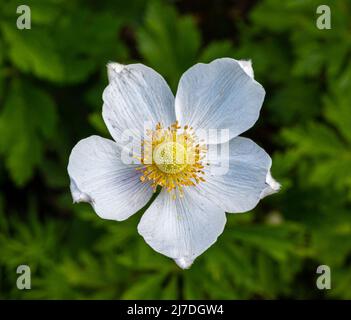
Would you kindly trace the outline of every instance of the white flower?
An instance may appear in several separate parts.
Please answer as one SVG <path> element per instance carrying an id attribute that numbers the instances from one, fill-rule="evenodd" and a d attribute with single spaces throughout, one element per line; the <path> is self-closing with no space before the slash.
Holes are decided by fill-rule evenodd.
<path id="1" fill-rule="evenodd" d="M 103 92 L 103 118 L 114 141 L 95 136 L 81 140 L 73 149 L 69 159 L 68 172 L 71 179 L 71 192 L 75 202 L 89 202 L 101 218 L 121 221 L 126 219 L 147 204 L 157 186 L 161 186 L 162 190 L 143 215 L 138 226 L 138 231 L 155 251 L 174 259 L 181 268 L 188 268 L 196 258 L 212 245 L 223 231 L 226 221 L 226 212 L 232 213 L 243 212 L 253 209 L 261 198 L 278 190 L 280 186 L 272 177 L 270 171 L 272 161 L 268 154 L 251 140 L 238 135 L 252 127 L 258 118 L 265 94 L 263 87 L 254 80 L 251 62 L 224 58 L 205 64 L 196 64 L 184 73 L 180 80 L 175 99 L 164 79 L 152 69 L 141 64 L 121 65 L 113 62 L 108 65 L 109 84 Z M 218 143 L 229 145 L 229 153 L 225 156 L 229 166 L 226 174 L 218 175 L 211 168 L 215 165 L 206 159 L 207 144 L 212 142 L 205 137 L 204 143 L 200 143 L 197 133 L 207 129 L 229 129 L 229 134 L 221 137 Z M 127 164 L 121 160 L 123 149 L 122 135 L 127 130 L 136 140 L 142 136 L 142 151 L 139 155 L 140 164 Z M 174 160 L 174 153 L 187 160 L 193 154 L 193 161 L 185 164 Z M 150 123 L 152 128 L 145 136 L 142 131 L 146 122 Z M 175 142 L 174 137 L 184 139 Z"/>

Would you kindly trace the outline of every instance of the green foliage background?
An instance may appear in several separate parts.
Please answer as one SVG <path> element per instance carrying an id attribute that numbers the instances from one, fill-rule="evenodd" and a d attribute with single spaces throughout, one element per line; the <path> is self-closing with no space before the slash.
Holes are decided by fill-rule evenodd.
<path id="1" fill-rule="evenodd" d="M 351 18 L 351 4 L 349 0 L 322 1 L 330 6 L 332 14 L 332 30 L 316 29 L 316 9 L 321 3 L 315 0 L 211 1 L 112 1 L 28 0 L 21 3 L 15 0 L 0 0 L 0 298 L 89 299 L 132 299 L 175 298 L 196 299 L 351 298 Z M 182 271 L 169 259 L 158 254 L 148 247 L 135 230 L 142 212 L 121 223 L 101 220 L 87 204 L 72 205 L 66 168 L 70 150 L 81 138 L 94 134 L 109 136 L 101 119 L 102 91 L 107 82 L 105 66 L 109 60 L 125 63 L 140 61 L 156 69 L 166 78 L 174 91 L 181 74 L 194 63 L 225 56 L 253 60 L 256 79 L 266 88 L 267 96 L 259 121 L 245 136 L 251 137 L 273 155 L 273 174 L 283 187 L 280 193 L 265 199 L 250 213 L 229 215 L 226 229 L 215 245 L 198 258 L 190 270 Z M 16 267 L 21 264 L 30 265 L 32 272 L 32 290 L 19 291 L 16 287 Z M 316 267 L 322 264 L 330 265 L 332 273 L 332 290 L 321 291 L 316 288 Z M 16 30 L 16 9 L 19 4 L 30 5 L 32 13 L 32 30 Z"/>

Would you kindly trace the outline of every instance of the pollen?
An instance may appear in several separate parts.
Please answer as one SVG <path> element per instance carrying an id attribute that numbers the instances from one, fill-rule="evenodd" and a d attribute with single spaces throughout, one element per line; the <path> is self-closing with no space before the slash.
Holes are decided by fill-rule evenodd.
<path id="1" fill-rule="evenodd" d="M 164 128 L 161 123 L 157 124 L 154 130 L 148 130 L 146 136 L 142 142 L 142 153 L 140 158 L 141 166 L 136 169 L 142 172 L 140 179 L 143 182 L 150 182 L 155 192 L 158 185 L 164 188 L 169 192 L 178 190 L 180 196 L 183 196 L 185 186 L 194 186 L 201 182 L 205 182 L 203 169 L 205 165 L 206 146 L 199 141 L 192 128 L 188 126 L 180 127 L 176 121 L 169 128 Z"/>
<path id="2" fill-rule="evenodd" d="M 153 159 L 157 167 L 162 171 L 167 174 L 175 174 L 180 172 L 184 170 L 187 165 L 186 151 L 185 146 L 181 144 L 176 142 L 170 142 L 166 141 L 156 146 L 156 147 L 153 153 Z"/>

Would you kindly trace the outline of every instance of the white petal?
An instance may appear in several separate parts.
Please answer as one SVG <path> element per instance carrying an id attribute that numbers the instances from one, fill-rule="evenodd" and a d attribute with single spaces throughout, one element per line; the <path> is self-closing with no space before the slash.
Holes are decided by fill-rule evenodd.
<path id="1" fill-rule="evenodd" d="M 147 184 L 140 182 L 140 173 L 135 170 L 135 166 L 122 164 L 120 149 L 115 142 L 96 136 L 92 136 L 82 140 L 73 148 L 69 160 L 68 171 L 71 181 L 71 191 L 74 202 L 89 202 L 99 216 L 105 219 L 120 220 L 126 219 L 144 206 L 152 196 L 152 188 Z"/>
<path id="2" fill-rule="evenodd" d="M 268 185 L 266 180 L 269 175 L 272 162 L 270 156 L 260 147 L 248 138 L 237 137 L 229 141 L 229 157 L 225 156 L 219 155 L 220 159 L 217 164 L 210 163 L 210 167 L 206 169 L 205 181 L 198 186 L 201 192 L 224 210 L 231 213 L 244 212 L 251 210 L 257 205 Z M 222 148 L 223 145 L 217 146 Z"/>
<path id="3" fill-rule="evenodd" d="M 87 202 L 91 204 L 93 203 L 93 202 L 89 195 L 86 194 L 82 192 L 81 191 L 77 186 L 74 180 L 71 177 L 70 182 L 70 188 L 73 200 L 73 203 Z"/>
<path id="4" fill-rule="evenodd" d="M 252 67 L 252 63 L 251 60 L 240 60 L 238 61 L 240 65 L 247 74 L 252 78 L 254 78 L 254 72 Z"/>
<path id="5" fill-rule="evenodd" d="M 140 64 L 122 65 L 115 63 L 109 63 L 108 68 L 109 84 L 103 92 L 103 98 L 104 102 L 103 109 L 103 117 L 111 135 L 120 144 L 124 144 L 124 138 L 131 136 L 137 143 L 143 134 L 145 126 L 150 129 L 153 129 L 159 121 L 166 127 L 175 121 L 174 97 L 169 87 L 164 79 L 154 70 L 144 65 Z"/>
<path id="6" fill-rule="evenodd" d="M 275 193 L 279 191 L 281 187 L 280 183 L 277 182 L 272 176 L 270 170 L 267 174 L 266 179 L 266 187 L 262 192 L 260 197 L 261 199 L 267 196 Z"/>
<path id="7" fill-rule="evenodd" d="M 215 60 L 208 64 L 199 63 L 192 67 L 183 74 L 180 81 L 175 101 L 177 118 L 182 126 L 186 124 L 191 126 L 196 130 L 223 129 L 229 130 L 229 135 L 223 137 L 217 142 L 213 142 L 207 138 L 207 143 L 223 143 L 249 129 L 257 121 L 264 98 L 265 92 L 262 86 L 246 73 L 237 60 L 225 58 Z"/>
<path id="8" fill-rule="evenodd" d="M 113 62 L 111 62 L 107 64 L 107 68 L 108 78 L 109 82 L 111 82 L 115 79 L 119 72 L 120 73 L 122 71 L 125 66 L 125 65 L 119 63 Z"/>
<path id="9" fill-rule="evenodd" d="M 194 260 L 193 259 L 179 258 L 178 259 L 174 259 L 174 260 L 179 267 L 183 269 L 189 269 L 192 264 Z"/>
<path id="10" fill-rule="evenodd" d="M 218 236 L 222 233 L 226 222 L 225 212 L 198 193 L 195 188 L 190 188 L 185 190 L 184 197 L 178 197 L 174 200 L 171 194 L 163 189 L 161 192 L 144 214 L 138 226 L 138 230 L 148 244 L 156 251 L 169 257 L 174 259 L 181 268 L 188 268 L 196 257 L 200 255 L 216 241 Z"/>

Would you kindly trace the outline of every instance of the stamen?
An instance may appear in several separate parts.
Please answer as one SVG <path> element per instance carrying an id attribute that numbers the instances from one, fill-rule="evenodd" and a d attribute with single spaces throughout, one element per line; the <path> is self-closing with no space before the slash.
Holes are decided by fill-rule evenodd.
<path id="1" fill-rule="evenodd" d="M 155 191 L 158 185 L 165 188 L 168 192 L 177 189 L 180 197 L 184 194 L 183 186 L 194 186 L 201 182 L 205 182 L 203 169 L 205 164 L 201 163 L 205 157 L 206 149 L 205 145 L 201 144 L 193 132 L 193 129 L 187 125 L 184 126 L 182 131 L 177 121 L 166 129 L 159 122 L 156 126 L 154 131 L 148 131 L 147 136 L 142 142 L 142 154 L 140 160 L 142 164 L 136 169 L 142 171 L 141 182 L 152 181 L 151 186 Z"/>

